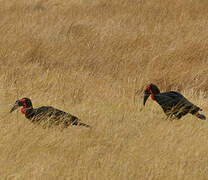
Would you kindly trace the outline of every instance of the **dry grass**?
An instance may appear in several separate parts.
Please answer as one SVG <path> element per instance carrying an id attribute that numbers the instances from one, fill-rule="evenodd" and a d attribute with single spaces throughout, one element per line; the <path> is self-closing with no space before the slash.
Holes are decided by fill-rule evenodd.
<path id="1" fill-rule="evenodd" d="M 0 108 L 0 169 L 1 179 L 107 179 L 159 179 L 188 179 L 208 179 L 208 164 L 207 149 L 208 123 L 189 115 L 178 121 L 165 121 L 165 116 L 158 105 L 149 100 L 144 110 L 142 106 L 142 92 L 145 86 L 151 82 L 156 84 L 163 90 L 179 90 L 193 102 L 203 108 L 205 115 L 208 109 L 207 96 L 208 84 L 208 25 L 207 0 L 194 1 L 190 0 L 165 0 L 128 0 L 61 0 L 38 0 L 1 0 L 0 5 L 0 95 L 1 99 Z M 50 105 L 78 116 L 85 122 L 93 126 L 92 130 L 80 127 L 71 127 L 61 132 L 58 128 L 48 129 L 43 129 L 30 123 L 23 115 L 18 112 L 13 114 L 8 113 L 15 100 L 24 97 L 28 97 L 32 99 L 34 106 Z M 140 90 L 141 94 L 135 97 L 135 90 Z"/>

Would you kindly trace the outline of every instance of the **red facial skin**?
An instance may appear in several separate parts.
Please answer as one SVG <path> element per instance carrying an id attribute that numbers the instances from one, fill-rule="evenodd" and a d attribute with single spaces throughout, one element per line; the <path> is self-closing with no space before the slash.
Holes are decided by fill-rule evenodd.
<path id="1" fill-rule="evenodd" d="M 155 100 L 154 93 L 153 95 L 151 88 L 150 90 L 150 86 L 146 86 L 148 87 L 146 88 L 151 94 L 152 101 L 153 100 Z"/>
<path id="2" fill-rule="evenodd" d="M 21 99 L 20 102 L 23 103 L 23 108 L 21 110 L 22 113 L 25 114 L 26 114 L 26 106 L 25 99 Z"/>

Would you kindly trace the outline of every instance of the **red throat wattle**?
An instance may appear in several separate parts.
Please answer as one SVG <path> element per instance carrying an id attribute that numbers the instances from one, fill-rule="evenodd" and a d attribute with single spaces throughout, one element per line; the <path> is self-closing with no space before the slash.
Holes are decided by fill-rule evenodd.
<path id="1" fill-rule="evenodd" d="M 21 110 L 22 113 L 25 114 L 26 114 L 26 108 L 24 106 Z"/>
<path id="2" fill-rule="evenodd" d="M 26 114 L 26 106 L 25 99 L 24 99 L 19 100 L 23 103 L 23 108 L 21 110 L 22 113 L 25 114 Z"/>
<path id="3" fill-rule="evenodd" d="M 151 89 L 150 90 L 150 86 L 146 86 L 148 87 L 146 89 L 150 92 L 152 100 L 155 100 L 154 94 L 153 93 Z"/>

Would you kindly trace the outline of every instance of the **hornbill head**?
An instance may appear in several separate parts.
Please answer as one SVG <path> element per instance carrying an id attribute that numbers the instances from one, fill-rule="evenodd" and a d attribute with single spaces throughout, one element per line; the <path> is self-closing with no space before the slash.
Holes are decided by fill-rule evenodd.
<path id="1" fill-rule="evenodd" d="M 27 109 L 32 108 L 32 104 L 30 99 L 28 98 L 23 98 L 21 99 L 16 101 L 14 105 L 10 111 L 10 113 L 17 109 L 18 108 L 22 106 L 23 107 L 22 109 L 23 111 L 23 108 L 26 113 L 26 108 L 29 108 Z"/>
<path id="2" fill-rule="evenodd" d="M 144 92 L 144 97 L 143 104 L 145 107 L 145 104 L 149 96 L 151 95 L 152 99 L 155 100 L 155 97 L 154 96 L 160 93 L 160 91 L 156 85 L 152 84 L 151 84 L 147 86 Z"/>

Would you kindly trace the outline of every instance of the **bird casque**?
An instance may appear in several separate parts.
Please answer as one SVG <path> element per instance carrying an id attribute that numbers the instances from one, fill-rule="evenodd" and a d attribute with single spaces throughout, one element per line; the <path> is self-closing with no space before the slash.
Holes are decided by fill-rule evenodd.
<path id="1" fill-rule="evenodd" d="M 167 116 L 167 118 L 171 118 L 175 117 L 175 118 L 179 119 L 189 113 L 193 115 L 194 115 L 200 119 L 204 120 L 207 118 L 203 115 L 198 112 L 203 110 L 186 99 L 184 96 L 177 92 L 173 91 L 166 92 L 160 93 L 160 91 L 156 85 L 152 84 L 151 84 L 147 86 L 144 92 L 144 93 L 143 105 L 145 106 L 145 104 L 149 96 L 151 95 L 152 100 L 156 101 L 162 108 L 164 112 Z"/>
<path id="2" fill-rule="evenodd" d="M 25 117 L 34 123 L 41 123 L 39 122 L 44 121 L 48 122 L 49 125 L 54 125 L 52 124 L 59 125 L 63 125 L 63 127 L 69 127 L 67 126 L 72 125 L 81 126 L 90 127 L 90 126 L 84 123 L 78 121 L 80 120 L 77 117 L 65 112 L 50 106 L 44 106 L 37 108 L 33 108 L 33 106 L 31 100 L 28 98 L 23 98 L 21 99 L 16 101 L 14 105 L 10 111 L 10 113 L 17 109 L 18 107 L 22 107 L 21 110 L 22 113 L 25 114 Z"/>

